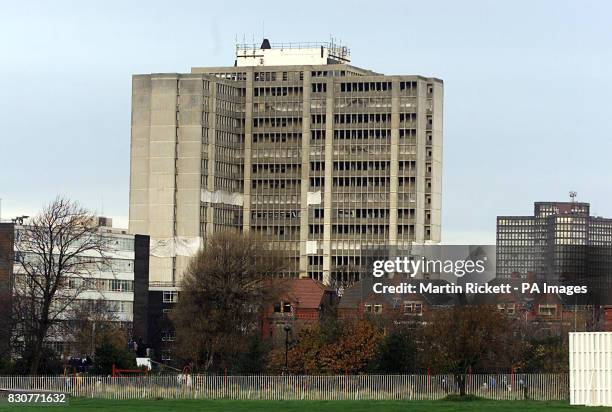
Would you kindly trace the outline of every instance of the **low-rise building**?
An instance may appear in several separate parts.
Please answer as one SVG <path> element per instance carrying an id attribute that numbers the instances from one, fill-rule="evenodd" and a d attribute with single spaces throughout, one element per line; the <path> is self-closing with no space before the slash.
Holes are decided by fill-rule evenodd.
<path id="1" fill-rule="evenodd" d="M 420 284 L 424 282 L 440 287 L 448 284 L 446 280 L 438 279 L 430 280 L 398 277 L 392 278 L 382 278 L 376 279 L 368 277 L 348 288 L 343 293 L 338 308 L 338 318 L 343 319 L 357 319 L 369 316 L 380 316 L 402 323 L 419 322 L 428 311 L 451 306 L 458 302 L 454 295 L 443 293 L 420 293 Z M 381 283 L 386 286 L 413 285 L 415 293 L 376 293 L 373 287 L 375 283 Z"/>
<path id="2" fill-rule="evenodd" d="M 294 335 L 304 328 L 318 325 L 322 317 L 331 314 L 337 303 L 337 296 L 334 290 L 313 279 L 305 278 L 287 280 L 287 290 L 280 300 L 268 308 L 263 317 L 262 337 L 277 340 L 285 337 L 285 326 L 289 325 Z"/>
<path id="3" fill-rule="evenodd" d="M 514 318 L 529 335 L 538 338 L 544 338 L 552 336 L 563 336 L 569 332 L 592 330 L 598 326 L 592 323 L 599 317 L 594 315 L 594 311 L 599 311 L 597 307 L 570 304 L 571 300 L 566 296 L 555 293 L 521 293 L 522 282 L 535 282 L 535 274 L 529 272 L 526 278 L 522 278 L 520 273 L 514 273 L 511 278 L 497 278 L 490 281 L 489 285 L 495 286 L 509 284 L 511 293 L 485 294 L 479 294 L 474 297 L 473 303 L 492 310 L 496 310 L 509 317 Z"/>
<path id="4" fill-rule="evenodd" d="M 112 220 L 107 218 L 97 218 L 98 234 L 104 238 L 105 251 L 102 264 L 91 264 L 98 258 L 86 253 L 76 256 L 73 260 L 87 262 L 82 264 L 76 263 L 75 267 L 79 267 L 78 273 L 66 272 L 66 278 L 59 287 L 63 289 L 56 293 L 58 298 L 53 301 L 53 305 L 66 305 L 65 309 L 56 309 L 58 322 L 49 331 L 46 342 L 58 355 L 73 356 L 91 355 L 74 347 L 74 338 L 69 331 L 75 330 L 76 322 L 82 320 L 75 318 L 86 312 L 92 321 L 92 337 L 95 333 L 96 322 L 110 322 L 123 329 L 130 338 L 144 335 L 146 328 L 146 314 L 148 287 L 149 236 L 128 234 L 127 230 L 112 228 Z M 26 287 L 28 276 L 23 269 L 26 261 L 37 258 L 20 250 L 19 244 L 22 233 L 29 228 L 17 222 L 0 223 L 0 289 L 7 300 L 12 301 L 16 293 Z M 12 333 L 8 328 L 2 328 L 2 342 L 8 342 Z M 13 305 L 9 303 L 5 309 L 6 313 L 18 316 Z"/>

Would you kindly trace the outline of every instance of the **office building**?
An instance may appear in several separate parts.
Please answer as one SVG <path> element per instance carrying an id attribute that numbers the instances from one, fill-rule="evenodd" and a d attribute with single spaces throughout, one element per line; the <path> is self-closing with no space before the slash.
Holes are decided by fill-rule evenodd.
<path id="1" fill-rule="evenodd" d="M 442 151 L 443 82 L 436 78 L 411 75 L 385 75 L 350 65 L 349 49 L 332 43 L 275 45 L 266 40 L 260 46 L 238 45 L 233 67 L 193 67 L 190 74 L 162 73 L 133 76 L 132 101 L 130 211 L 130 233 L 145 233 L 151 236 L 150 286 L 170 289 L 177 286 L 190 259 L 208 235 L 224 229 L 258 233 L 288 256 L 287 276 L 311 278 L 327 285 L 344 285 L 358 280 L 363 270 L 362 251 L 380 250 L 390 255 L 416 244 L 440 242 Z"/>
<path id="2" fill-rule="evenodd" d="M 497 221 L 497 277 L 504 278 L 521 277 L 525 279 L 530 272 L 537 276 L 555 276 L 557 279 L 564 274 L 571 274 L 585 275 L 587 271 L 592 275 L 612 269 L 612 263 L 608 256 L 612 246 L 612 219 L 591 216 L 589 203 L 573 202 L 535 202 L 533 216 L 498 216 Z"/>
<path id="3" fill-rule="evenodd" d="M 147 318 L 149 242 L 149 236 L 127 234 L 127 229 L 112 228 L 112 219 L 99 217 L 97 222 L 99 235 L 105 238 L 103 263 L 95 264 L 96 257 L 92 257 L 91 252 L 76 256 L 71 262 L 83 259 L 86 264 L 79 264 L 77 272 L 73 273 L 66 272 L 66 281 L 56 293 L 53 304 L 63 304 L 63 299 L 71 302 L 61 311 L 57 310 L 59 322 L 54 324 L 46 339 L 46 344 L 61 355 L 81 356 L 86 354 L 75 352 L 73 345 L 73 337 L 65 331 L 74 330 L 70 322 L 83 320 L 72 317 L 82 313 L 96 313 L 103 322 L 115 322 L 131 337 L 144 337 L 147 333 Z M 18 288 L 27 287 L 29 277 L 25 274 L 22 263 L 37 257 L 21 252 L 19 246 L 20 236 L 26 227 L 20 222 L 0 223 L 0 290 L 5 308 L 4 314 L 11 312 L 11 302 Z M 0 342 L 7 343 L 11 333 L 10 328 L 0 328 Z M 7 320 L 2 316 L 0 322 Z"/>

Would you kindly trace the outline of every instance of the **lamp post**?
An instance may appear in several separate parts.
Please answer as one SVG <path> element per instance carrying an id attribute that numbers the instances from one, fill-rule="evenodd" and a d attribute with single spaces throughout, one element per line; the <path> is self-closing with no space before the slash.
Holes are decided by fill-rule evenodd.
<path id="1" fill-rule="evenodd" d="M 292 329 L 290 324 L 285 324 L 284 329 L 286 335 L 285 338 L 285 371 L 287 374 L 288 370 L 288 358 L 289 338 L 289 334 L 291 330 Z"/>

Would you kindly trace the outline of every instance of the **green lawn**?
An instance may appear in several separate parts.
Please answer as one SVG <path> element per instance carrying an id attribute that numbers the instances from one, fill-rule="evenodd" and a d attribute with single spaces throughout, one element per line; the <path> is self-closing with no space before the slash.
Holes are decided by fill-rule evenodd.
<path id="1" fill-rule="evenodd" d="M 105 411 L 109 410 L 113 412 L 132 411 L 154 412 L 179 411 L 215 411 L 248 412 L 257 411 L 268 412 L 272 411 L 295 412 L 343 412 L 366 412 L 425 411 L 429 412 L 488 411 L 500 412 L 509 411 L 533 412 L 558 411 L 612 411 L 612 408 L 601 408 L 573 407 L 564 402 L 510 401 L 490 401 L 484 400 L 465 402 L 438 401 L 275 401 L 187 400 L 106 400 L 76 398 L 70 400 L 70 405 L 57 407 L 50 406 L 40 407 L 29 407 L 9 405 L 0 402 L 0 410 L 4 410 L 75 411 Z"/>

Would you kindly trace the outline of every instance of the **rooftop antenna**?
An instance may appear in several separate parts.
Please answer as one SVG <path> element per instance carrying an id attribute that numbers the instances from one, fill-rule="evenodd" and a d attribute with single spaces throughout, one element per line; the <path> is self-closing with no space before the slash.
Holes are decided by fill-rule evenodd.
<path id="1" fill-rule="evenodd" d="M 572 203 L 576 202 L 575 201 L 576 195 L 577 197 L 577 192 L 575 191 L 571 191 L 569 192 L 569 196 L 570 198 Z"/>

